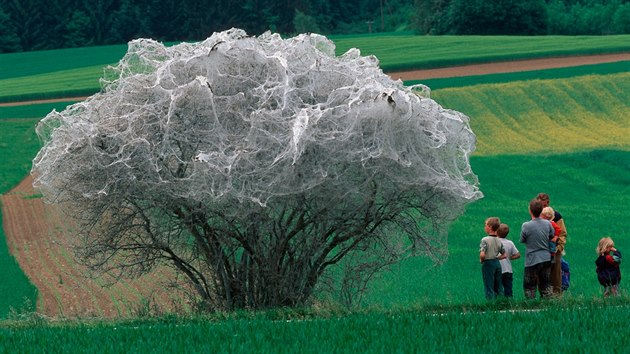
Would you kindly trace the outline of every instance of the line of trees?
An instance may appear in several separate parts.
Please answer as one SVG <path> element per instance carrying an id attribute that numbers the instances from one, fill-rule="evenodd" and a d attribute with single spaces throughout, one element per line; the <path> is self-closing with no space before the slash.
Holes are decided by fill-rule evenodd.
<path id="1" fill-rule="evenodd" d="M 142 37 L 166 41 L 203 40 L 215 32 L 235 27 L 245 29 L 249 34 L 257 35 L 269 30 L 285 34 L 309 32 L 326 33 L 366 33 L 370 31 L 394 31 L 397 25 L 409 23 L 413 8 L 413 0 L 222 0 L 45 0 L 0 0 L 0 52 L 26 51 L 70 47 L 124 43 L 132 39 Z"/>
<path id="2" fill-rule="evenodd" d="M 599 35 L 630 33 L 630 0 L 415 0 L 415 13 L 412 26 L 420 34 L 487 35 Z"/>
<path id="3" fill-rule="evenodd" d="M 411 30 L 419 34 L 442 34 L 465 35 L 471 34 L 540 35 L 550 34 L 571 35 L 594 35 L 630 33 L 630 0 L 281 0 L 178 0 L 0 0 L 0 53 L 96 45 L 125 43 L 132 39 L 142 37 L 166 41 L 203 40 L 215 32 L 235 27 L 242 28 L 254 36 L 268 30 L 288 35 L 306 32 L 322 33 L 326 35 Z"/>

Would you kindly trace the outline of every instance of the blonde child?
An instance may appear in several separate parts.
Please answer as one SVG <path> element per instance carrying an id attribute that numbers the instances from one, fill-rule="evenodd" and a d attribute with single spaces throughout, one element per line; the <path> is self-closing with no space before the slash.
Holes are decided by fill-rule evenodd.
<path id="1" fill-rule="evenodd" d="M 596 249 L 598 256 L 595 262 L 596 264 L 596 270 L 599 283 L 604 287 L 604 296 L 606 297 L 610 295 L 617 296 L 619 293 L 618 287 L 621 279 L 621 274 L 619 266 L 621 262 L 621 254 L 614 246 L 614 241 L 609 237 L 605 237 L 600 240 Z"/>
<path id="2" fill-rule="evenodd" d="M 552 208 L 547 206 L 548 207 L 544 207 L 541 213 L 541 218 L 545 219 L 550 221 L 554 230 L 554 235 L 549 241 L 549 249 L 552 256 L 552 263 L 553 263 L 557 248 L 557 244 L 561 230 L 558 224 L 553 220 L 555 213 Z"/>

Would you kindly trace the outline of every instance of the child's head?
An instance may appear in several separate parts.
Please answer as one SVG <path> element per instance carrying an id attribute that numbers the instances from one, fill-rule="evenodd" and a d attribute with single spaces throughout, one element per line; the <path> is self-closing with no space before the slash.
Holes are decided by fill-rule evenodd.
<path id="1" fill-rule="evenodd" d="M 542 218 L 548 220 L 553 220 L 555 212 L 554 211 L 552 208 L 547 206 L 543 208 L 541 213 L 540 216 Z"/>
<path id="2" fill-rule="evenodd" d="M 600 239 L 598 245 L 596 249 L 597 254 L 600 255 L 606 253 L 610 251 L 610 249 L 614 247 L 614 243 L 611 237 L 605 237 Z"/>
<path id="3" fill-rule="evenodd" d="M 500 219 L 497 217 L 488 217 L 485 222 L 486 230 L 488 234 L 492 233 L 496 233 L 500 225 Z"/>
<path id="4" fill-rule="evenodd" d="M 502 222 L 497 230 L 497 236 L 501 237 L 499 238 L 504 238 L 508 235 L 509 231 L 509 227 L 507 224 L 503 223 Z"/>

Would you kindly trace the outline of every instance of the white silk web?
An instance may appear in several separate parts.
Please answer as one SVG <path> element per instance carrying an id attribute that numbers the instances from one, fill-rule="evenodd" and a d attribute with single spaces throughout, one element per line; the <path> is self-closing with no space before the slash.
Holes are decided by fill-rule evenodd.
<path id="1" fill-rule="evenodd" d="M 476 177 L 469 166 L 469 157 L 475 146 L 475 137 L 464 114 L 443 108 L 428 97 L 428 88 L 421 86 L 408 87 L 384 74 L 375 56 L 361 56 L 359 50 L 352 49 L 337 58 L 333 42 L 318 34 L 304 34 L 288 39 L 269 33 L 253 38 L 237 28 L 213 35 L 205 41 L 167 47 L 153 40 L 143 39 L 130 42 L 128 51 L 118 64 L 105 70 L 101 92 L 60 112 L 51 112 L 37 127 L 45 144 L 34 161 L 36 184 L 49 200 L 68 200 L 67 190 L 81 191 L 84 198 L 97 198 L 113 193 L 148 193 L 204 201 L 228 197 L 265 205 L 277 197 L 298 194 L 326 183 L 345 193 L 360 193 L 356 175 L 364 175 L 394 188 L 435 188 L 464 202 L 480 198 Z"/>

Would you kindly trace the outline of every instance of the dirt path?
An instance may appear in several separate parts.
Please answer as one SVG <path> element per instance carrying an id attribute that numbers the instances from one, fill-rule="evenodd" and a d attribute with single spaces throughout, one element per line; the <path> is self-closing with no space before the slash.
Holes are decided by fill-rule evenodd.
<path id="1" fill-rule="evenodd" d="M 161 269 L 133 281 L 122 281 L 110 286 L 106 277 L 94 278 L 88 277 L 87 269 L 74 261 L 71 243 L 66 231 L 70 226 L 66 218 L 53 206 L 43 203 L 41 198 L 33 197 L 35 192 L 32 186 L 32 178 L 29 176 L 10 192 L 0 196 L 3 207 L 2 213 L 7 245 L 24 272 L 39 291 L 37 311 L 48 316 L 69 318 L 82 317 L 122 317 L 152 310 L 163 311 L 174 308 L 171 298 L 179 300 L 184 297 L 176 296 L 174 291 L 166 288 L 165 283 L 172 275 L 171 270 Z"/>
<path id="2" fill-rule="evenodd" d="M 10 102 L 0 103 L 0 107 L 4 107 L 17 106 L 35 104 L 48 103 L 63 102 L 76 101 L 80 101 L 84 100 L 89 97 L 87 96 L 84 96 L 80 97 L 62 98 L 50 99 L 34 100 L 14 102 Z"/>

